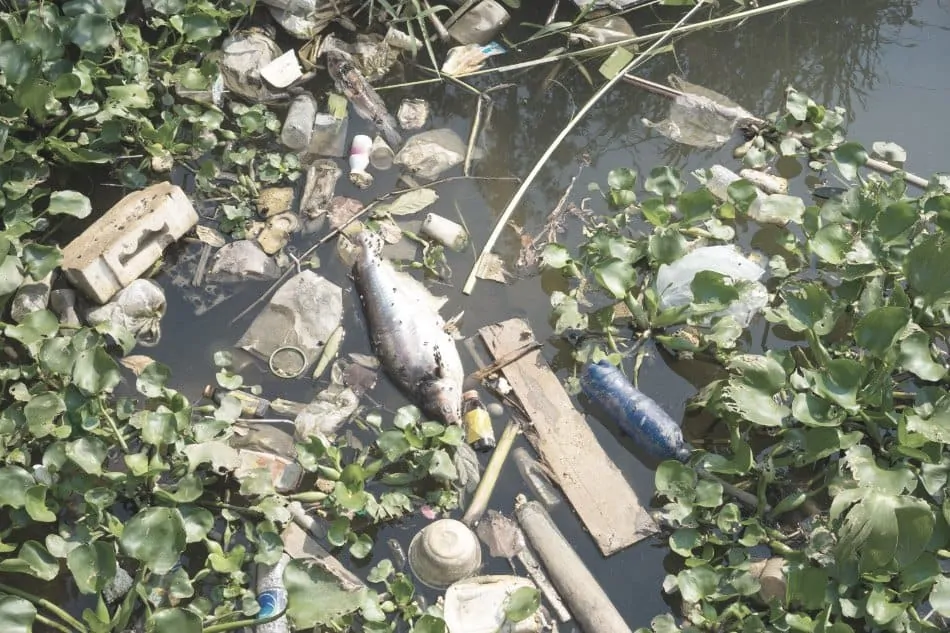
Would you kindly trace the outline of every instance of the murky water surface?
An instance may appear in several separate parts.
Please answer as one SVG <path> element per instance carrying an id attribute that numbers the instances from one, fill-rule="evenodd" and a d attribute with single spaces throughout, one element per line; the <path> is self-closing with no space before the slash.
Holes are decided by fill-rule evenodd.
<path id="1" fill-rule="evenodd" d="M 716 31 L 695 32 L 676 40 L 675 53 L 662 55 L 638 69 L 641 76 L 664 83 L 671 72 L 730 97 L 754 113 L 764 115 L 781 107 L 787 85 L 792 85 L 821 103 L 847 107 L 851 121 L 850 137 L 868 146 L 875 141 L 895 141 L 909 151 L 908 169 L 925 177 L 937 171 L 950 171 L 950 129 L 945 122 L 950 85 L 950 7 L 945 0 L 817 0 L 783 14 L 772 14 Z M 543 170 L 511 221 L 536 234 L 587 156 L 591 163 L 580 172 L 571 200 L 579 204 L 591 182 L 604 183 L 611 168 L 634 167 L 643 175 L 655 166 L 667 163 L 688 172 L 720 162 L 733 167 L 732 142 L 720 151 L 691 151 L 642 126 L 640 119 L 662 120 L 668 101 L 621 83 L 580 123 Z M 523 176 L 593 89 L 568 63 L 546 90 L 542 85 L 552 66 L 535 67 L 519 75 L 485 75 L 471 81 L 479 90 L 512 81 L 517 86 L 495 92 L 493 113 L 483 141 L 488 156 L 473 169 L 478 176 Z M 568 507 L 555 512 L 555 520 L 633 628 L 647 625 L 652 617 L 670 609 L 660 589 L 664 575 L 675 570 L 675 561 L 662 541 L 645 541 L 605 560 Z M 259 295 L 265 285 L 251 287 L 200 317 L 171 289 L 161 346 L 145 352 L 172 367 L 178 383 L 189 397 L 197 398 L 203 385 L 213 380 L 212 353 L 235 342 L 252 317 L 230 324 L 231 319 Z M 481 280 L 469 298 L 458 292 L 475 256 L 470 251 L 449 257 L 454 274 L 451 285 L 434 288 L 449 297 L 446 315 L 465 310 L 463 333 L 470 337 L 483 325 L 514 317 L 526 317 L 542 342 L 550 336 L 548 292 L 557 285 L 539 277 L 520 279 L 507 286 Z M 479 248 L 518 185 L 512 181 L 458 181 L 441 187 L 436 211 L 451 218 L 463 215 Z M 714 376 L 709 365 L 651 356 L 641 372 L 640 388 L 661 403 L 675 419 L 683 419 L 686 400 Z M 407 95 L 430 99 L 437 126 L 449 126 L 467 138 L 477 97 L 459 87 L 426 86 L 385 92 L 391 106 Z M 653 493 L 653 470 L 637 458 L 630 443 L 611 422 L 589 416 L 590 426 L 643 500 Z M 320 252 L 321 273 L 343 285 L 347 318 L 344 351 L 370 351 L 353 286 L 329 245 Z M 265 395 L 307 401 L 320 387 L 307 380 L 279 380 L 264 374 L 249 374 L 246 382 L 263 384 Z M 491 505 L 508 514 L 522 485 L 513 463 L 507 464 Z M 366 195 L 342 180 L 336 193 L 369 199 L 397 187 L 395 172 L 379 173 L 375 187 Z M 366 567 L 389 555 L 383 542 L 392 535 L 406 542 L 420 525 L 412 521 L 386 529 Z M 406 401 L 385 381 L 371 395 L 392 412 Z M 676 19 L 681 13 L 654 14 L 647 10 L 633 13 L 633 27 L 639 31 L 660 19 Z M 520 247 L 515 232 L 506 230 L 496 250 L 511 263 Z M 752 352 L 762 348 L 764 327 L 751 336 Z M 505 574 L 507 562 L 493 559 L 487 571 Z M 562 240 L 574 244 L 579 237 L 576 222 Z M 543 354 L 556 365 L 557 348 L 547 344 Z M 606 211 L 595 195 L 589 204 L 595 213 Z M 796 195 L 807 195 L 801 178 L 792 187 Z M 544 16 L 523 16 L 525 21 L 540 22 Z M 752 227 L 740 239 L 754 239 Z M 300 251 L 311 245 L 302 239 Z M 496 419 L 498 434 L 504 422 Z"/>

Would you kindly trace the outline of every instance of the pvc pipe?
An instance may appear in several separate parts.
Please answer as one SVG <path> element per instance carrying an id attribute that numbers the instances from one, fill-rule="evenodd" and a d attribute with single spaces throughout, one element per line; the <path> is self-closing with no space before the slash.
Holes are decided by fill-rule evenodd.
<path id="1" fill-rule="evenodd" d="M 589 570 L 558 529 L 542 505 L 536 501 L 527 501 L 523 494 L 516 497 L 515 514 L 529 542 L 538 555 L 547 570 L 549 576 L 585 633 L 633 633 Z"/>

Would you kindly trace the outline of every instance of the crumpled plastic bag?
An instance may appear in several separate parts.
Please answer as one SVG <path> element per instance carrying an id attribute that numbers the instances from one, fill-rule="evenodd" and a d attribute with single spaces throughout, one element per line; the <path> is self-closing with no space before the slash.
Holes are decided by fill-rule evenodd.
<path id="1" fill-rule="evenodd" d="M 149 347 L 157 345 L 161 337 L 160 322 L 166 311 L 166 300 L 164 291 L 159 284 L 151 280 L 137 279 L 122 290 L 106 305 L 88 310 L 86 314 L 86 321 L 93 326 L 111 322 L 120 326 L 127 330 L 143 345 Z"/>
<path id="2" fill-rule="evenodd" d="M 662 264 L 657 273 L 655 284 L 661 310 L 687 305 L 693 301 L 691 286 L 693 280 L 700 271 L 712 271 L 731 278 L 735 282 L 748 282 L 740 288 L 739 298 L 731 303 L 727 308 L 711 316 L 732 316 L 740 327 L 744 328 L 748 326 L 753 316 L 767 306 L 768 296 L 766 287 L 757 281 L 765 274 L 765 270 L 745 257 L 734 245 L 718 245 L 697 248 L 671 264 Z"/>

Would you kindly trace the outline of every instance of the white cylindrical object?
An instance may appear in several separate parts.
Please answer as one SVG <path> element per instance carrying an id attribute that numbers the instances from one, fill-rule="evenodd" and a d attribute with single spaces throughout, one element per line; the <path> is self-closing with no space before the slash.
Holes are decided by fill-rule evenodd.
<path id="1" fill-rule="evenodd" d="M 267 565 L 259 564 L 257 570 L 257 581 L 256 585 L 257 599 L 261 609 L 256 618 L 261 619 L 267 618 L 286 609 L 288 601 L 287 593 L 283 580 L 283 573 L 291 558 L 284 552 L 278 562 L 273 565 Z M 289 633 L 290 627 L 286 614 L 277 619 L 254 627 L 255 633 Z"/>
<path id="2" fill-rule="evenodd" d="M 751 182 L 759 188 L 770 194 L 788 194 L 788 181 L 783 177 L 751 169 L 744 169 L 739 172 L 740 177 Z"/>
<path id="3" fill-rule="evenodd" d="M 349 158 L 350 173 L 349 177 L 352 183 L 361 188 L 367 188 L 372 185 L 373 177 L 365 170 L 370 162 L 370 153 L 373 143 L 372 139 L 366 135 L 356 135 L 353 139 L 351 146 Z"/>
<path id="4" fill-rule="evenodd" d="M 307 147 L 310 143 L 313 132 L 317 108 L 317 103 L 314 97 L 308 93 L 297 96 L 290 104 L 281 133 L 280 139 L 283 144 L 290 149 L 298 151 Z"/>
<path id="5" fill-rule="evenodd" d="M 529 542 L 538 555 L 548 572 L 549 576 L 585 633 L 632 633 L 629 627 L 589 570 L 558 529 L 551 518 L 540 503 L 535 501 L 526 501 L 522 494 L 516 500 L 515 514 Z"/>
<path id="6" fill-rule="evenodd" d="M 370 163 L 375 169 L 382 170 L 389 170 L 392 166 L 395 153 L 392 149 L 381 136 L 376 136 L 373 140 L 369 157 Z"/>
<path id="7" fill-rule="evenodd" d="M 481 545 L 476 536 L 465 524 L 453 519 L 440 519 L 430 524 L 417 533 L 410 543 L 408 554 L 410 568 L 419 581 L 432 588 L 443 589 L 457 581 L 474 575 L 481 565 Z"/>
<path id="8" fill-rule="evenodd" d="M 533 459 L 524 448 L 518 447 L 513 452 L 513 459 L 523 480 L 531 490 L 536 497 L 549 511 L 560 504 L 560 497 L 549 481 L 540 463 Z"/>
<path id="9" fill-rule="evenodd" d="M 468 236 L 463 226 L 436 214 L 429 213 L 424 220 L 421 229 L 421 233 L 433 239 L 443 245 L 455 251 L 460 251 L 464 249 L 468 242 Z"/>

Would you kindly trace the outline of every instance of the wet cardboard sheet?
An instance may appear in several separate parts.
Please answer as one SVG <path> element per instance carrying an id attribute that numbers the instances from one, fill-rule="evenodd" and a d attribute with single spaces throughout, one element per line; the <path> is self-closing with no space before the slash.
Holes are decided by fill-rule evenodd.
<path id="1" fill-rule="evenodd" d="M 538 350 L 528 353 L 501 370 L 527 414 L 530 423 L 523 431 L 535 449 L 605 556 L 613 554 L 657 532 L 656 525 L 621 472 L 602 448 L 583 415 L 574 408 L 569 396 Z M 535 341 L 533 334 L 524 320 L 513 319 L 481 328 L 479 334 L 494 360 Z"/>

